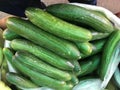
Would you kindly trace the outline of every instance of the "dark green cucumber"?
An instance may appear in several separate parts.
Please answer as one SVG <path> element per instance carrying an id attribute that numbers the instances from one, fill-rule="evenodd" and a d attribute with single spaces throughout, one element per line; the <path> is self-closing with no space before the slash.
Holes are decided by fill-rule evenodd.
<path id="1" fill-rule="evenodd" d="M 24 38 L 28 39 L 33 42 L 43 47 L 48 49 L 61 56 L 69 59 L 79 59 L 80 57 L 80 53 L 78 49 L 75 45 L 70 42 L 63 39 L 61 39 L 46 32 L 34 25 L 28 21 L 23 20 L 19 18 L 12 17 L 7 20 L 7 25 L 8 29 L 12 30 L 13 31 L 19 35 L 23 36 Z"/>
<path id="2" fill-rule="evenodd" d="M 20 36 L 14 32 L 10 30 L 6 29 L 7 30 L 4 30 L 3 34 L 3 38 L 7 40 L 12 40 L 17 38 L 21 38 L 21 36 Z"/>
<path id="3" fill-rule="evenodd" d="M 76 42 L 76 44 L 81 53 L 86 54 L 84 55 L 88 55 L 92 53 L 92 47 L 91 43 L 87 42 L 83 43 L 80 43 Z"/>
<path id="4" fill-rule="evenodd" d="M 19 61 L 23 64 L 28 66 L 28 67 L 33 69 L 43 74 L 56 79 L 60 80 L 67 81 L 71 79 L 71 75 L 70 74 L 66 72 L 53 67 L 45 63 L 33 55 L 29 53 L 25 52 L 16 52 L 16 54 L 15 55 L 18 60 Z"/>
<path id="5" fill-rule="evenodd" d="M 80 27 L 77 26 L 64 21 L 63 20 L 53 16 L 53 15 L 50 14 L 46 12 L 41 9 L 37 8 L 27 8 L 25 12 L 26 15 L 32 23 L 33 23 L 44 30 L 55 35 L 68 40 L 82 42 L 88 41 L 92 39 L 92 36 L 90 31 L 84 28 Z"/>
<path id="6" fill-rule="evenodd" d="M 36 79 L 36 83 L 40 85 L 38 86 L 44 86 L 57 89 L 64 87 L 66 84 L 66 82 L 65 81 L 61 81 L 51 78 L 36 71 L 31 70 L 31 68 L 29 68 L 24 65 L 17 60 L 16 55 L 13 59 L 13 62 L 17 69 L 23 73 L 25 75 L 31 78 L 35 78 Z"/>
<path id="7" fill-rule="evenodd" d="M 98 32 L 94 30 L 90 30 L 92 34 L 92 36 L 93 36 L 91 41 L 96 40 L 103 39 L 109 36 L 110 34 L 111 33 L 106 33 Z"/>
<path id="8" fill-rule="evenodd" d="M 88 10 L 84 8 L 74 5 L 70 4 L 53 4 L 55 5 L 51 5 L 46 8 L 46 11 L 50 13 L 55 16 L 68 21 L 69 19 L 69 21 L 73 21 L 79 23 L 83 23 L 89 26 L 90 26 L 96 30 L 102 32 L 112 32 L 114 30 L 113 27 L 112 23 L 105 17 L 102 15 L 93 11 Z"/>
<path id="9" fill-rule="evenodd" d="M 97 40 L 89 42 L 92 44 L 92 53 L 90 55 L 86 55 L 82 53 L 81 54 L 81 59 L 85 58 L 89 56 L 91 56 L 97 53 L 101 52 L 107 39 L 105 38 L 106 39 Z"/>
<path id="10" fill-rule="evenodd" d="M 12 50 L 8 48 L 3 48 L 3 53 L 6 58 L 6 61 L 7 59 L 14 68 L 14 66 L 12 62 L 12 58 L 14 55 L 14 54 Z"/>
<path id="11" fill-rule="evenodd" d="M 54 90 L 72 90 L 73 86 L 72 84 L 66 84 L 65 86 L 60 88 Z M 40 81 L 36 78 L 31 78 L 32 81 L 36 84 L 40 86 L 41 82 L 42 81 Z"/>
<path id="12" fill-rule="evenodd" d="M 113 32 L 112 33 L 108 39 L 103 49 L 101 62 L 99 76 L 100 74 L 100 78 L 107 84 L 108 82 L 111 78 L 114 73 L 115 69 L 116 69 L 118 64 L 119 64 L 120 58 L 120 53 L 119 55 L 120 49 L 119 50 L 120 44 L 120 31 L 118 30 L 117 30 Z"/>
<path id="13" fill-rule="evenodd" d="M 0 67 L 1 67 L 3 60 L 3 51 L 1 47 L 0 48 Z"/>
<path id="14" fill-rule="evenodd" d="M 73 60 L 75 61 L 71 61 L 71 62 L 74 66 L 74 68 L 72 72 L 74 73 L 72 74 L 76 74 L 75 75 L 81 71 L 81 67 L 79 63 L 80 62 Z"/>
<path id="15" fill-rule="evenodd" d="M 74 85 L 77 85 L 79 83 L 79 79 L 78 78 L 75 74 L 71 74 L 72 77 L 70 81 L 68 82 L 70 82 Z"/>
<path id="16" fill-rule="evenodd" d="M 15 50 L 26 51 L 30 53 L 31 53 L 36 56 L 40 59 L 41 59 L 46 62 L 60 69 L 67 70 L 72 70 L 74 67 L 71 62 L 57 55 L 52 52 L 41 47 L 36 45 L 36 44 L 33 43 L 27 40 L 19 39 L 15 39 L 11 41 L 10 46 Z"/>
<path id="17" fill-rule="evenodd" d="M 94 72 L 92 71 L 96 70 L 100 63 L 100 55 L 93 55 L 93 56 L 86 58 L 83 62 L 80 62 L 81 68 L 81 73 L 80 71 L 77 75 L 80 77 L 88 74 Z M 87 62 L 86 60 L 87 59 Z"/>
<path id="18" fill-rule="evenodd" d="M 0 29 L 0 47 L 3 48 L 4 46 L 4 40 L 2 35 L 3 33 L 3 31 L 4 30 Z"/>
<path id="19" fill-rule="evenodd" d="M 29 89 L 34 88 L 38 88 L 38 86 L 36 85 L 31 81 L 27 79 L 26 78 L 19 75 L 15 73 L 9 72 L 8 74 L 7 72 L 6 78 L 8 82 L 22 89 Z"/>

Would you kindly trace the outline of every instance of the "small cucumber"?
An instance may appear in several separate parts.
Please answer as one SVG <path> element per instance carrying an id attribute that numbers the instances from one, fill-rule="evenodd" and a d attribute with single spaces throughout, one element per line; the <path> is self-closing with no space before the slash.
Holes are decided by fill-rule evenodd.
<path id="1" fill-rule="evenodd" d="M 25 52 L 16 52 L 15 57 L 16 55 L 17 60 L 19 61 L 26 66 L 35 70 L 43 74 L 56 79 L 59 80 L 67 81 L 71 79 L 71 75 L 70 74 L 66 72 L 53 67 L 45 63 L 33 55 L 29 53 Z"/>
<path id="2" fill-rule="evenodd" d="M 84 55 L 88 55 L 92 53 L 92 47 L 91 43 L 87 42 L 83 43 L 80 43 L 76 42 L 76 44 L 81 53 L 86 54 Z"/>
<path id="3" fill-rule="evenodd" d="M 0 67 L 1 67 L 3 60 L 3 52 L 1 46 L 0 48 Z"/>
<path id="4" fill-rule="evenodd" d="M 92 71 L 96 70 L 100 63 L 100 55 L 93 55 L 93 56 L 86 58 L 84 61 L 80 62 L 81 68 L 81 73 L 80 71 L 77 75 L 80 77 L 88 74 L 94 72 Z M 86 62 L 86 60 L 87 60 L 87 61 Z"/>
<path id="5" fill-rule="evenodd" d="M 72 70 L 74 67 L 71 62 L 57 55 L 52 52 L 41 47 L 27 40 L 21 39 L 15 39 L 11 41 L 10 46 L 15 50 L 26 51 L 36 56 L 40 59 L 41 59 L 46 62 L 60 69 L 67 70 Z"/>
<path id="6" fill-rule="evenodd" d="M 46 32 L 34 25 L 28 21 L 18 18 L 14 17 L 12 17 L 7 20 L 7 25 L 8 29 L 13 31 L 19 35 L 39 45 L 50 50 L 59 55 L 63 57 L 67 58 L 71 60 L 72 60 L 76 59 L 75 60 L 80 58 L 80 53 L 77 47 L 72 43 L 63 39 L 57 37 Z"/>
<path id="7" fill-rule="evenodd" d="M 92 36 L 90 31 L 84 28 L 80 27 L 77 26 L 64 21 L 63 20 L 53 16 L 53 15 L 50 14 L 46 12 L 41 9 L 37 8 L 27 8 L 25 12 L 26 15 L 32 23 L 36 25 L 46 31 L 62 38 L 73 41 L 83 42 L 88 41 L 92 39 Z"/>
<path id="8" fill-rule="evenodd" d="M 0 47 L 3 48 L 4 46 L 4 40 L 2 35 L 3 33 L 3 31 L 4 30 L 0 29 Z"/>
<path id="9" fill-rule="evenodd" d="M 10 30 L 6 29 L 7 30 L 4 30 L 3 34 L 3 38 L 7 40 L 11 40 L 10 41 L 17 38 L 21 38 L 21 36 L 20 36 L 14 32 Z"/>
<path id="10" fill-rule="evenodd" d="M 74 73 L 72 74 L 76 74 L 75 75 L 81 71 L 81 67 L 79 63 L 80 62 L 73 60 L 75 61 L 71 61 L 72 64 L 73 62 L 74 68 L 72 72 Z"/>
<path id="11" fill-rule="evenodd" d="M 90 55 L 86 55 L 82 53 L 81 54 L 81 59 L 83 59 L 89 56 L 91 56 L 100 52 L 101 52 L 107 39 L 105 38 L 106 39 L 102 39 L 89 42 L 92 44 L 92 53 Z"/>
<path id="12" fill-rule="evenodd" d="M 13 56 L 13 62 L 17 69 L 20 71 L 25 75 L 31 77 L 29 78 L 33 78 L 36 79 L 36 83 L 40 86 L 44 86 L 52 88 L 57 89 L 64 87 L 66 84 L 66 82 L 65 81 L 61 81 L 51 78 L 40 73 L 36 71 L 32 70 L 30 69 L 32 68 L 29 68 L 24 65 L 16 59 L 16 55 L 14 58 Z"/>
<path id="13" fill-rule="evenodd" d="M 112 32 L 114 29 L 112 23 L 104 16 L 99 13 L 97 13 L 93 11 L 88 10 L 84 8 L 74 5 L 70 4 L 53 4 L 55 5 L 51 5 L 46 8 L 46 11 L 57 17 L 61 18 L 68 21 L 69 19 L 69 21 L 73 21 L 78 23 L 82 23 L 86 25 L 90 26 L 96 30 L 100 32 Z"/>
<path id="14" fill-rule="evenodd" d="M 21 89 L 25 89 L 38 88 L 38 86 L 36 85 L 31 81 L 27 79 L 26 78 L 19 75 L 15 73 L 9 72 L 8 74 L 7 72 L 6 78 L 8 82 L 20 88 Z"/>
<path id="15" fill-rule="evenodd" d="M 12 51 L 11 48 L 3 48 L 3 53 L 7 61 L 9 61 L 10 65 L 11 64 L 15 71 L 17 71 L 12 61 L 12 58 L 14 55 L 13 49 Z"/>

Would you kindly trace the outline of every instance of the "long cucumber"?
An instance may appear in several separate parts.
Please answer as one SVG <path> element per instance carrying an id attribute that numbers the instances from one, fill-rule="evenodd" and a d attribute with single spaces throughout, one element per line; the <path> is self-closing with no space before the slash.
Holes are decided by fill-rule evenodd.
<path id="1" fill-rule="evenodd" d="M 56 17 L 55 17 L 52 15 L 38 8 L 27 8 L 25 12 L 26 15 L 32 23 L 33 23 L 44 30 L 55 35 L 68 40 L 82 42 L 88 41 L 92 39 L 92 36 L 90 31 L 84 28 L 80 27 L 77 26 L 64 21 Z"/>
<path id="2" fill-rule="evenodd" d="M 6 29 L 7 30 L 4 30 L 3 34 L 3 38 L 7 40 L 12 40 L 17 38 L 21 38 L 21 36 L 20 36 L 14 32 L 10 30 Z"/>
<path id="3" fill-rule="evenodd" d="M 1 67 L 3 60 L 3 52 L 1 46 L 0 48 L 0 67 Z"/>
<path id="4" fill-rule="evenodd" d="M 82 23 L 86 25 L 90 26 L 96 30 L 102 32 L 112 32 L 114 30 L 113 27 L 112 23 L 103 15 L 102 15 L 99 13 L 97 13 L 91 10 L 91 11 L 81 7 L 75 5 L 69 4 L 56 4 L 48 6 L 46 10 L 50 13 L 57 17 L 61 18 L 65 20 L 72 21 L 79 23 Z"/>
<path id="5" fill-rule="evenodd" d="M 60 69 L 67 70 L 72 70 L 74 68 L 74 64 L 73 66 L 72 63 L 65 59 L 57 55 L 52 52 L 41 47 L 27 40 L 21 39 L 15 39 L 11 41 L 10 46 L 15 50 L 26 51 L 36 56 L 40 59 L 41 59 L 46 62 Z"/>
<path id="6" fill-rule="evenodd" d="M 117 30 L 113 32 L 112 33 L 108 39 L 105 45 L 102 54 L 103 52 L 102 56 L 100 68 L 100 72 L 99 73 L 100 77 L 103 81 L 102 86 L 103 88 L 106 87 L 106 86 L 114 73 L 116 68 L 117 68 L 118 65 L 120 61 L 120 54 L 119 56 L 120 51 L 119 46 L 120 48 L 120 31 L 118 30 Z"/>
<path id="7" fill-rule="evenodd" d="M 7 73 L 6 77 L 7 81 L 16 86 L 22 89 L 29 89 L 34 88 L 38 88 L 38 86 L 36 85 L 31 81 L 22 76 L 19 75 L 15 73 L 10 72 L 8 73 Z"/>
<path id="8" fill-rule="evenodd" d="M 66 84 L 64 81 L 59 81 L 44 75 L 38 72 L 34 71 L 20 63 L 17 59 L 16 56 L 13 58 L 13 62 L 17 69 L 23 73 L 25 75 L 31 78 L 33 78 L 37 79 L 36 82 L 37 84 L 38 82 L 39 86 L 44 86 L 57 89 L 60 88 L 64 87 Z"/>
<path id="9" fill-rule="evenodd" d="M 92 56 L 87 58 L 86 57 L 84 61 L 80 62 L 81 68 L 81 73 L 80 71 L 77 75 L 80 77 L 88 74 L 91 73 L 99 67 L 100 61 L 100 55 L 94 55 Z M 87 60 L 87 61 L 86 62 L 86 60 Z"/>
<path id="10" fill-rule="evenodd" d="M 33 69 L 34 70 L 35 70 L 43 74 L 56 79 L 59 80 L 67 81 L 71 79 L 71 78 L 70 74 L 66 72 L 53 67 L 54 66 L 50 66 L 50 65 L 45 63 L 33 55 L 29 53 L 25 52 L 16 52 L 15 57 L 16 55 L 17 60 L 19 61 L 26 66 Z"/>
<path id="11" fill-rule="evenodd" d="M 21 18 L 18 18 L 12 17 L 7 20 L 7 25 L 8 29 L 13 31 L 17 34 L 24 37 L 24 38 L 28 39 L 33 42 L 43 47 L 48 49 L 61 56 L 69 59 L 79 59 L 80 57 L 80 53 L 78 49 L 75 45 L 70 42 L 63 39 L 61 39 L 46 32 L 34 25 L 28 21 L 20 19 Z"/>

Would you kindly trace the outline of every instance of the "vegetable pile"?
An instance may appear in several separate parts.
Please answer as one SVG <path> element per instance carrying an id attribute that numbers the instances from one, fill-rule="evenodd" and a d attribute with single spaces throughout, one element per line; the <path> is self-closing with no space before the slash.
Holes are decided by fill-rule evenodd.
<path id="1" fill-rule="evenodd" d="M 42 90 L 42 88 L 45 90 L 87 90 L 89 87 L 89 90 L 110 90 L 106 89 L 113 75 L 114 80 L 112 80 L 116 82 L 116 87 L 120 88 L 120 73 L 118 67 L 120 60 L 120 28 L 116 28 L 113 22 L 109 19 L 102 13 L 97 11 L 91 10 L 86 9 L 86 8 L 71 4 L 54 4 L 49 6 L 44 10 L 37 8 L 30 7 L 26 9 L 25 14 L 28 19 L 24 19 L 19 17 L 10 17 L 7 21 L 6 26 L 7 24 L 7 28 L 2 34 L 4 39 L 10 41 L 9 47 L 5 47 L 0 49 L 0 67 L 2 68 L 7 67 L 6 71 L 4 75 L 4 81 L 9 84 L 13 85 L 19 89 L 26 90 Z M 8 67 L 2 64 L 7 61 L 15 70 L 15 72 L 8 70 Z M 117 70 L 115 74 L 113 73 Z"/>

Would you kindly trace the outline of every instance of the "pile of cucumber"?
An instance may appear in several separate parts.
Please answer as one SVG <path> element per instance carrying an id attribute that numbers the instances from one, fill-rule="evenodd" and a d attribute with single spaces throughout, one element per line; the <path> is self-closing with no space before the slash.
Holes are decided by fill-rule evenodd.
<path id="1" fill-rule="evenodd" d="M 39 87 L 45 87 L 52 88 L 49 90 L 83 90 L 87 90 L 89 85 L 95 86 L 94 90 L 101 90 L 105 89 L 113 75 L 120 61 L 120 30 L 116 29 L 113 24 L 106 16 L 99 12 L 86 9 L 75 5 L 69 4 L 54 4 L 49 6 L 44 10 L 38 9 L 40 8 L 35 8 L 31 7 L 26 9 L 25 14 L 28 19 L 24 19 L 19 17 L 10 17 L 7 21 L 6 26 L 7 24 L 7 29 L 3 33 L 3 39 L 10 41 L 9 47 L 5 47 L 1 50 L 5 58 L 12 66 L 17 72 L 17 73 L 9 71 L 6 75 L 6 80 L 11 84 L 22 90 L 43 90 Z M 118 81 L 117 86 L 120 87 L 120 83 Z M 91 90 L 94 88 L 88 88 Z M 48 90 L 50 89 L 46 89 L 44 90 Z"/>

